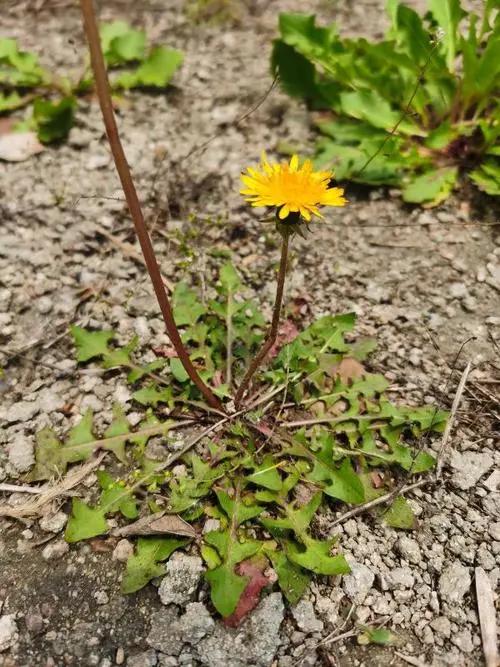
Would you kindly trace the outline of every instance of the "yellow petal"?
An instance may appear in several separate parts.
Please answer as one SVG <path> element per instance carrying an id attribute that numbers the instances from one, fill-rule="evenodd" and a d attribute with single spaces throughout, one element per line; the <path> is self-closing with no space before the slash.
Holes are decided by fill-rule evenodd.
<path id="1" fill-rule="evenodd" d="M 279 213 L 279 217 L 280 219 L 284 219 L 287 218 L 290 212 L 289 206 L 285 204 L 280 210 Z"/>
<path id="2" fill-rule="evenodd" d="M 292 172 L 296 172 L 298 168 L 299 164 L 299 159 L 297 154 L 293 155 L 290 161 L 290 171 Z"/>

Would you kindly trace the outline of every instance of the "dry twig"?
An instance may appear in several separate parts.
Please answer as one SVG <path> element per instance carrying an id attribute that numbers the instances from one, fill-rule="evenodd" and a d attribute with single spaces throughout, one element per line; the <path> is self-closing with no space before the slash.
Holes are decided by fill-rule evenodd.
<path id="1" fill-rule="evenodd" d="M 436 477 L 439 479 L 442 473 L 442 470 L 447 452 L 447 448 L 455 418 L 465 387 L 471 367 L 471 363 L 469 361 L 462 374 L 452 406 L 451 413 L 446 425 L 438 455 L 438 460 L 436 473 Z"/>
<path id="2" fill-rule="evenodd" d="M 475 574 L 476 593 L 483 648 L 486 663 L 486 667 L 496 667 L 500 664 L 497 643 L 497 635 L 496 616 L 493 592 L 491 583 L 485 571 L 480 567 L 475 567 Z"/>

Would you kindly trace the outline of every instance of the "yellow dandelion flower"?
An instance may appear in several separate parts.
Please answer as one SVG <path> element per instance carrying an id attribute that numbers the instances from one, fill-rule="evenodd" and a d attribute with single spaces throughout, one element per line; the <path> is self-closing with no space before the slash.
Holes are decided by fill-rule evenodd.
<path id="1" fill-rule="evenodd" d="M 313 166 L 311 160 L 306 160 L 300 167 L 297 154 L 291 158 L 290 163 L 270 164 L 265 153 L 262 153 L 260 170 L 248 167 L 246 172 L 240 176 L 245 188 L 239 192 L 245 196 L 246 201 L 255 207 L 275 207 L 279 209 L 278 218 L 283 221 L 291 214 L 295 214 L 292 218 L 301 217 L 309 222 L 312 215 L 323 217 L 319 211 L 319 206 L 344 206 L 347 202 L 342 188 L 330 187 L 333 171 L 313 171 Z"/>

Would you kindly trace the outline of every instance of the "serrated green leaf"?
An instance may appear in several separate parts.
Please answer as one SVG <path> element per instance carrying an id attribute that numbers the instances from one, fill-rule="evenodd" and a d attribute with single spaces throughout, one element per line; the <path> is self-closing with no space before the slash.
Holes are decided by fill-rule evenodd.
<path id="1" fill-rule="evenodd" d="M 131 28 L 125 21 L 116 21 L 108 24 L 103 24 L 100 28 L 101 43 L 104 56 L 108 65 L 113 66 L 121 65 L 128 62 L 143 60 L 145 56 L 146 40 L 145 32 Z"/>
<path id="2" fill-rule="evenodd" d="M 302 597 L 306 591 L 309 585 L 311 577 L 308 573 L 287 558 L 287 557 L 282 551 L 272 551 L 270 550 L 266 552 L 270 559 L 278 577 L 278 582 L 282 592 L 291 605 L 295 605 Z"/>
<path id="3" fill-rule="evenodd" d="M 185 539 L 166 537 L 143 537 L 138 540 L 135 552 L 127 561 L 126 568 L 122 581 L 121 589 L 122 593 L 127 594 L 135 592 L 141 589 L 154 578 L 161 576 L 165 573 L 165 566 L 160 562 L 165 560 L 177 549 L 185 545 L 189 541 Z"/>
<path id="4" fill-rule="evenodd" d="M 424 203 L 428 205 L 436 206 L 447 198 L 452 191 L 456 183 L 458 175 L 458 169 L 455 167 L 448 167 L 444 168 L 430 170 L 419 176 L 414 177 L 404 188 L 402 194 L 404 201 L 411 203 Z"/>
<path id="5" fill-rule="evenodd" d="M 394 501 L 391 506 L 383 515 L 383 522 L 394 528 L 407 529 L 411 530 L 415 528 L 415 522 L 416 520 L 412 509 L 409 503 L 403 496 L 399 496 Z"/>
<path id="6" fill-rule="evenodd" d="M 105 514 L 111 513 L 119 511 L 128 519 L 134 519 L 138 517 L 138 511 L 136 502 L 131 492 L 124 485 L 117 482 L 107 472 L 98 470 L 97 475 L 102 491 L 99 505 Z"/>
<path id="7" fill-rule="evenodd" d="M 194 325 L 202 315 L 206 313 L 206 307 L 199 301 L 195 292 L 189 288 L 186 284 L 181 282 L 176 285 L 172 298 L 173 302 L 173 307 L 176 325 L 182 327 L 188 325 Z"/>
<path id="8" fill-rule="evenodd" d="M 234 294 L 242 285 L 240 276 L 234 267 L 232 263 L 228 262 L 221 267 L 219 274 L 219 278 L 223 291 L 226 295 L 230 293 Z"/>
<path id="9" fill-rule="evenodd" d="M 345 558 L 342 554 L 331 556 L 330 553 L 332 546 L 332 541 L 321 541 L 308 537 L 304 543 L 300 544 L 290 541 L 285 542 L 285 551 L 288 558 L 294 563 L 317 574 L 328 575 L 334 575 L 347 574 L 351 571 Z"/>
<path id="10" fill-rule="evenodd" d="M 141 86 L 163 88 L 167 86 L 176 71 L 182 63 L 184 58 L 183 54 L 179 51 L 161 46 L 157 46 L 152 49 L 147 57 L 134 72 L 125 72 L 114 81 L 114 86 L 127 89 Z"/>
<path id="11" fill-rule="evenodd" d="M 73 543 L 103 534 L 108 531 L 108 526 L 106 521 L 105 514 L 101 507 L 90 507 L 84 502 L 77 498 L 73 498 L 72 505 L 72 512 L 67 523 L 65 533 L 66 542 Z"/>
<path id="12" fill-rule="evenodd" d="M 176 357 L 174 357 L 169 360 L 171 373 L 177 381 L 183 383 L 187 382 L 190 378 L 182 363 L 180 359 Z"/>
<path id="13" fill-rule="evenodd" d="M 261 464 L 255 467 L 254 468 L 254 472 L 245 476 L 246 480 L 260 486 L 262 486 L 272 491 L 280 491 L 282 487 L 282 480 L 278 470 L 279 464 L 276 464 L 271 456 L 266 456 Z"/>
<path id="14" fill-rule="evenodd" d="M 137 347 L 139 343 L 139 339 L 138 336 L 134 336 L 129 343 L 124 346 L 116 348 L 105 353 L 102 363 L 102 366 L 107 369 L 122 366 L 131 366 L 132 364 L 130 356 Z"/>
<path id="15" fill-rule="evenodd" d="M 249 581 L 248 577 L 237 575 L 234 570 L 237 564 L 256 554 L 263 547 L 261 542 L 250 540 L 239 542 L 235 534 L 229 531 L 214 531 L 207 533 L 204 537 L 205 542 L 216 549 L 222 560 L 222 564 L 206 573 L 205 577 L 210 585 L 212 602 L 219 613 L 224 617 L 231 615 L 235 610 L 239 600 Z"/>
<path id="16" fill-rule="evenodd" d="M 156 407 L 160 403 L 165 403 L 169 404 L 172 400 L 173 396 L 173 392 L 171 387 L 166 387 L 159 390 L 155 384 L 151 384 L 131 394 L 133 399 L 142 405 Z"/>
<path id="17" fill-rule="evenodd" d="M 220 505 L 224 511 L 234 522 L 235 527 L 237 527 L 244 522 L 261 514 L 264 509 L 262 506 L 251 504 L 244 504 L 240 495 L 237 499 L 232 499 L 225 491 L 219 490 L 216 493 Z"/>
<path id="18" fill-rule="evenodd" d="M 216 549 L 206 544 L 202 544 L 200 548 L 200 552 L 203 559 L 207 565 L 209 569 L 214 569 L 221 564 L 221 559 Z"/>
<path id="19" fill-rule="evenodd" d="M 43 69 L 39 66 L 37 57 L 35 54 L 19 50 L 19 48 L 16 40 L 12 39 L 0 38 L 0 84 L 30 88 L 35 87 L 49 78 Z"/>
<path id="20" fill-rule="evenodd" d="M 77 351 L 77 362 L 84 362 L 99 356 L 103 356 L 109 353 L 109 349 L 108 344 L 114 336 L 114 331 L 90 331 L 78 326 L 72 325 L 70 329 Z"/>
<path id="21" fill-rule="evenodd" d="M 70 97 L 66 97 L 57 102 L 53 102 L 39 98 L 35 99 L 33 106 L 33 117 L 36 124 L 38 138 L 43 143 L 50 143 L 56 141 L 65 139 L 69 133 L 73 123 L 76 104 L 74 98 Z"/>
<path id="22" fill-rule="evenodd" d="M 500 161 L 496 160 L 487 160 L 477 169 L 471 172 L 470 177 L 481 190 L 492 196 L 500 196 Z"/>
<path id="23" fill-rule="evenodd" d="M 37 434 L 37 441 L 35 449 L 35 467 L 31 475 L 32 480 L 47 479 L 55 475 L 62 475 L 65 471 L 68 463 L 86 460 L 95 450 L 102 449 L 112 451 L 119 460 L 126 462 L 124 444 L 129 441 L 144 446 L 150 437 L 166 434 L 173 422 L 168 421 L 161 423 L 157 419 L 141 424 L 137 431 L 130 433 L 123 417 L 119 410 L 115 410 L 115 419 L 107 430 L 102 438 L 97 438 L 93 435 L 92 426 L 92 414 L 89 410 L 82 419 L 70 432 L 66 443 L 62 444 L 51 429 L 45 428 Z"/>
<path id="24" fill-rule="evenodd" d="M 143 366 L 134 366 L 130 371 L 127 376 L 127 380 L 131 385 L 144 377 L 146 377 L 150 374 L 163 369 L 167 365 L 167 360 L 159 358 Z"/>

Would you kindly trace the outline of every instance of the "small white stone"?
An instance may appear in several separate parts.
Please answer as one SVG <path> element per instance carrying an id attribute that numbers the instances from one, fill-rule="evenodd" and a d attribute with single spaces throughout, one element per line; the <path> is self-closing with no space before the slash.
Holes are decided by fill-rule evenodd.
<path id="1" fill-rule="evenodd" d="M 125 562 L 133 555 L 134 549 L 133 544 L 126 539 L 121 539 L 117 544 L 114 550 L 112 555 L 112 559 L 121 562 Z"/>
<path id="2" fill-rule="evenodd" d="M 40 528 L 45 532 L 59 533 L 64 527 L 67 521 L 67 515 L 63 511 L 59 511 L 54 514 L 48 517 L 43 517 L 40 521 Z"/>
<path id="3" fill-rule="evenodd" d="M 1 616 L 0 617 L 0 652 L 5 651 L 11 647 L 14 642 L 18 640 L 18 632 L 14 614 L 10 614 Z"/>
<path id="4" fill-rule="evenodd" d="M 49 544 L 43 549 L 42 553 L 42 557 L 47 561 L 54 560 L 61 557 L 69 551 L 69 547 L 68 543 L 62 540 L 58 540 Z"/>

